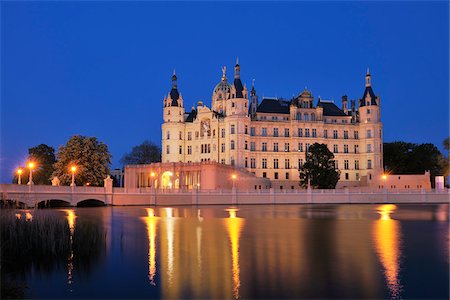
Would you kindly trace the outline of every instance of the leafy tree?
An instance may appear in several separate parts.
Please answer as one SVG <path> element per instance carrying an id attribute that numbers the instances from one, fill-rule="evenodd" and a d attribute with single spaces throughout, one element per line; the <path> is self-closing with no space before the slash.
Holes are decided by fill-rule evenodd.
<path id="1" fill-rule="evenodd" d="M 61 185 L 70 185 L 72 176 L 70 169 L 69 171 L 70 166 L 75 165 L 77 168 L 75 175 L 75 181 L 76 185 L 83 185 L 88 183 L 92 186 L 103 186 L 103 181 L 110 172 L 109 167 L 111 161 L 111 157 L 107 145 L 99 141 L 94 137 L 87 137 L 78 135 L 74 135 L 69 140 L 66 145 L 59 148 L 57 155 L 57 161 L 54 165 L 55 170 L 52 175 L 52 177 L 57 175 L 61 182 Z"/>
<path id="2" fill-rule="evenodd" d="M 302 167 L 299 168 L 300 176 L 300 185 L 307 188 L 308 182 L 309 178 L 311 186 L 320 189 L 334 189 L 339 179 L 340 173 L 335 169 L 334 162 L 334 155 L 325 144 L 314 143 L 314 144 L 310 146 L 306 156 L 306 160 Z"/>
<path id="3" fill-rule="evenodd" d="M 450 151 L 450 137 L 447 137 L 443 142 L 444 148 L 448 151 Z"/>
<path id="4" fill-rule="evenodd" d="M 387 172 L 395 174 L 421 174 L 428 170 L 430 171 L 432 187 L 434 184 L 434 177 L 438 175 L 444 175 L 448 174 L 448 162 L 436 146 L 430 143 L 418 144 L 399 142 L 394 142 L 392 143 L 384 143 L 384 165 Z"/>
<path id="5" fill-rule="evenodd" d="M 54 167 L 53 166 L 56 161 L 55 156 L 55 152 L 54 148 L 49 146 L 45 144 L 41 144 L 28 150 L 29 154 L 28 161 L 32 161 L 36 163 L 36 167 L 33 171 L 33 183 L 41 185 L 51 185 L 51 176 L 54 171 Z M 26 166 L 22 168 L 23 172 L 21 176 L 22 180 L 22 184 L 28 183 L 29 170 Z M 16 172 L 13 179 L 13 183 L 18 183 L 18 176 Z"/>
<path id="6" fill-rule="evenodd" d="M 161 162 L 161 151 L 160 147 L 150 141 L 146 140 L 141 144 L 132 148 L 131 152 L 126 154 L 121 158 L 120 162 L 124 165 L 144 164 L 148 164 L 154 162 Z"/>

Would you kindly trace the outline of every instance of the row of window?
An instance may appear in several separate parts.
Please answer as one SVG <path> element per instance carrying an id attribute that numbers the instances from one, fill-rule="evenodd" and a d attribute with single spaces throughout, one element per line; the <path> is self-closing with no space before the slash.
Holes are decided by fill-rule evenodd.
<path id="1" fill-rule="evenodd" d="M 303 143 L 298 143 L 298 152 L 309 152 L 310 143 L 305 143 L 305 148 Z M 201 144 L 201 154 L 211 153 L 211 148 L 210 144 Z M 267 142 L 262 142 L 261 147 L 261 152 L 268 152 Z M 273 143 L 272 152 L 279 152 L 279 142 Z M 366 153 L 373 153 L 372 144 L 366 144 Z M 250 151 L 256 151 L 256 142 L 250 142 Z M 284 143 L 284 152 L 290 152 L 290 143 Z M 230 150 L 235 150 L 236 148 L 235 141 L 231 139 L 230 146 Z M 337 144 L 333 144 L 333 153 L 339 153 L 339 148 Z M 343 153 L 349 153 L 349 145 L 345 144 L 343 147 Z M 358 154 L 359 152 L 359 145 L 354 145 L 353 149 L 353 153 Z M 225 143 L 221 143 L 221 152 L 224 153 L 226 148 Z M 188 151 L 188 155 L 192 155 L 192 147 L 190 144 L 187 149 Z M 248 150 L 248 141 L 245 141 L 244 146 L 244 150 Z M 168 144 L 166 147 L 166 154 L 170 154 L 170 148 Z M 179 154 L 182 154 L 182 147 L 180 144 L 179 149 Z M 215 145 L 213 145 L 213 151 L 215 151 Z M 381 150 L 381 144 L 380 146 L 380 152 Z"/>
<path id="2" fill-rule="evenodd" d="M 302 128 L 298 128 L 297 133 L 297 137 L 310 137 L 317 138 L 317 129 Z M 337 129 L 329 132 L 326 128 L 323 132 L 323 138 L 328 138 L 332 132 L 332 138 L 335 139 L 341 138 L 340 137 Z M 272 135 L 274 137 L 279 137 L 280 135 L 279 128 L 273 128 Z M 268 131 L 266 127 L 261 127 L 261 136 L 268 136 Z M 349 131 L 344 129 L 342 137 L 344 139 L 349 139 Z M 373 138 L 372 130 L 368 129 L 366 132 L 366 138 Z M 230 134 L 236 134 L 236 128 L 233 123 L 230 127 Z M 256 128 L 251 126 L 250 131 L 250 136 L 256 136 Z M 290 132 L 289 128 L 284 128 L 284 137 L 290 137 Z M 359 139 L 359 131 L 353 131 L 353 139 Z M 225 128 L 221 128 L 221 138 L 225 138 Z M 187 136 L 187 140 L 192 140 L 192 132 L 188 132 Z M 169 130 L 166 134 L 166 139 L 169 140 L 171 136 Z M 183 133 L 179 130 L 179 139 L 182 140 L 183 138 Z M 200 136 L 199 131 L 195 131 L 195 138 L 198 138 Z M 248 134 L 248 127 L 246 124 L 244 134 Z M 215 128 L 212 131 L 212 136 L 215 137 L 216 133 Z M 211 130 L 208 130 L 206 135 L 211 136 Z M 379 134 L 380 139 L 382 133 L 380 129 Z"/>
<path id="3" fill-rule="evenodd" d="M 276 180 L 281 179 L 278 172 L 274 172 L 274 174 L 273 179 Z M 348 173 L 344 173 L 344 176 L 345 180 L 350 180 L 350 174 Z M 355 180 L 358 181 L 360 180 L 360 175 L 361 174 L 357 173 L 355 175 Z M 286 172 L 285 175 L 285 179 L 287 180 L 291 179 L 290 178 L 289 172 Z M 267 172 L 262 172 L 262 176 L 263 178 L 267 178 Z M 282 185 L 280 188 L 282 189 Z M 392 186 L 391 187 L 392 189 Z M 406 186 L 405 187 L 406 189 Z M 408 187 L 409 189 L 409 186 Z M 293 187 L 292 188 L 293 190 Z"/>

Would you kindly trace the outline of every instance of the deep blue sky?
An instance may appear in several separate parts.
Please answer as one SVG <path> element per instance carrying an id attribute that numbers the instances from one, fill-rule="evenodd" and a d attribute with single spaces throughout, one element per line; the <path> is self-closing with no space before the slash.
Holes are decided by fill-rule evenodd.
<path id="1" fill-rule="evenodd" d="M 188 110 L 197 100 L 204 100 L 209 106 L 212 90 L 221 77 L 221 66 L 226 65 L 230 79 L 235 60 L 239 55 L 242 79 L 249 87 L 254 77 L 258 95 L 290 97 L 300 92 L 306 86 L 317 96 L 339 102 L 344 93 L 354 100 L 363 95 L 365 69 L 370 66 L 374 91 L 381 96 L 385 141 L 433 142 L 442 150 L 442 142 L 449 130 L 449 7 L 448 2 L 295 2 L 223 2 L 219 3 L 80 2 L 1 2 L 1 182 L 10 182 L 11 174 L 26 158 L 28 148 L 44 143 L 57 148 L 75 134 L 95 136 L 108 145 L 113 157 L 113 167 L 118 167 L 120 157 L 134 146 L 147 139 L 161 144 L 162 98 L 170 89 L 172 72 L 175 67 L 179 80 L 178 85 Z"/>

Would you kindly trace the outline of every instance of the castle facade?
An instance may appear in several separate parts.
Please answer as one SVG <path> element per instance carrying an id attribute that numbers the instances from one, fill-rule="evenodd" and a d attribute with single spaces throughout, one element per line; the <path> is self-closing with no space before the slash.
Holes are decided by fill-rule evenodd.
<path id="1" fill-rule="evenodd" d="M 176 75 L 172 75 L 172 88 L 164 100 L 162 132 L 162 163 L 191 163 L 214 162 L 231 166 L 238 170 L 253 174 L 257 177 L 270 180 L 272 188 L 299 188 L 299 168 L 304 162 L 309 146 L 316 142 L 326 144 L 335 157 L 335 167 L 341 171 L 338 187 L 371 186 L 374 179 L 380 177 L 383 171 L 383 154 L 382 150 L 383 140 L 382 124 L 380 116 L 380 97 L 373 92 L 370 71 L 366 73 L 364 90 L 360 99 L 348 101 L 347 96 L 343 96 L 340 108 L 333 102 L 314 98 L 311 92 L 306 89 L 290 100 L 279 98 L 264 98 L 260 102 L 254 84 L 249 92 L 240 80 L 240 65 L 235 63 L 233 83 L 229 82 L 226 75 L 226 68 L 222 68 L 222 79 L 213 89 L 211 108 L 200 101 L 189 111 L 185 111 L 183 98 L 178 88 Z"/>

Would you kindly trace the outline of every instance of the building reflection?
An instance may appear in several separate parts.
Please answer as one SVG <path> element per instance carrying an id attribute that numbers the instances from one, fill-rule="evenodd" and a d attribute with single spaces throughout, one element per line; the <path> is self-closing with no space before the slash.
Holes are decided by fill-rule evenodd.
<path id="1" fill-rule="evenodd" d="M 148 267 L 149 269 L 148 274 L 148 278 L 151 285 L 156 285 L 155 279 L 157 267 L 156 266 L 156 239 L 157 221 L 157 217 L 155 216 L 155 212 L 153 208 L 146 208 L 147 216 L 143 218 L 145 222 L 147 227 L 148 245 Z"/>
<path id="2" fill-rule="evenodd" d="M 225 221 L 226 228 L 231 246 L 232 272 L 232 283 L 233 297 L 237 300 L 240 296 L 240 277 L 239 254 L 239 240 L 241 232 L 244 226 L 244 219 L 237 217 L 237 213 L 238 209 L 234 208 L 229 208 L 231 209 L 227 209 L 229 216 Z"/>
<path id="3" fill-rule="evenodd" d="M 377 254 L 384 269 L 384 273 L 387 285 L 391 295 L 391 298 L 400 298 L 401 284 L 399 276 L 401 252 L 401 230 L 399 221 L 393 220 L 390 215 L 397 209 L 397 206 L 390 204 L 378 206 L 377 210 L 380 218 L 374 222 L 373 229 L 373 238 Z"/>

